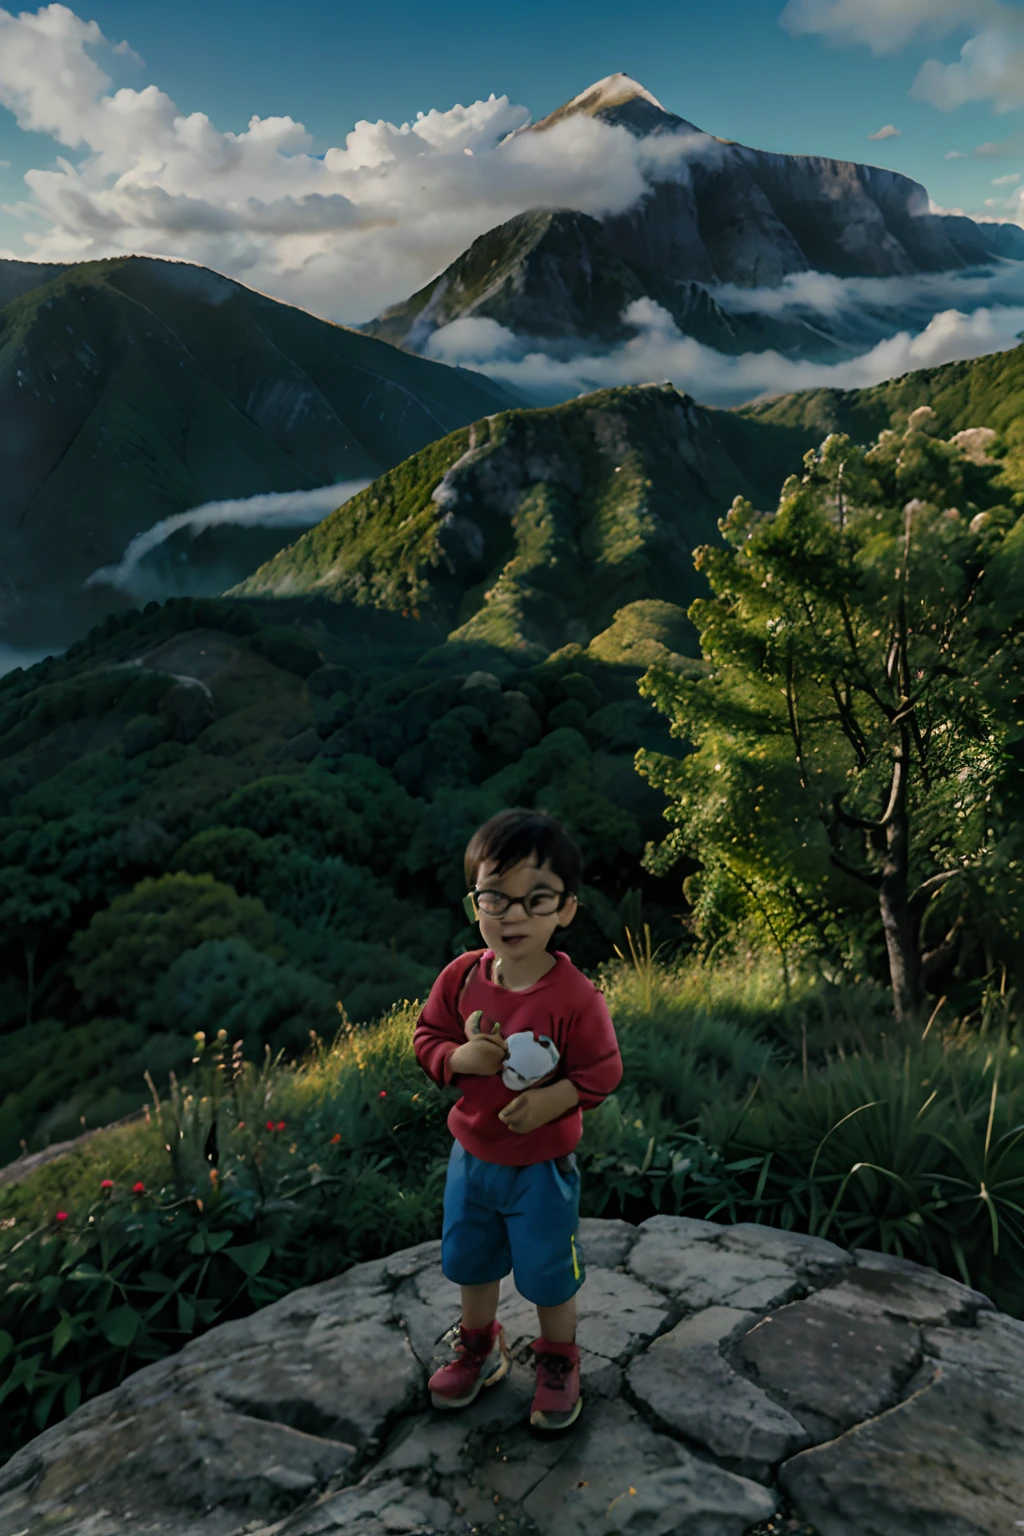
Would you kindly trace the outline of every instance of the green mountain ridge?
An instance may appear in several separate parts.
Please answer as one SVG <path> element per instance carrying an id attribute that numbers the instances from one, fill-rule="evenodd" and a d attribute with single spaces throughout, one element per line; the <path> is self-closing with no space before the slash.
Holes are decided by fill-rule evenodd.
<path id="1" fill-rule="evenodd" d="M 668 384 L 607 389 L 555 407 L 497 413 L 430 446 L 361 492 L 240 584 L 233 595 L 265 598 L 311 596 L 420 613 L 448 632 L 451 645 L 496 647 L 513 661 L 532 662 L 568 643 L 587 644 L 625 604 L 641 599 L 666 600 L 684 608 L 701 590 L 691 557 L 694 546 L 717 538 L 717 521 L 737 493 L 767 504 L 804 449 L 806 432 L 701 407 Z"/>
<path id="2" fill-rule="evenodd" d="M 0 308 L 0 547 L 2 639 L 22 645 L 66 643 L 118 602 L 116 592 L 82 591 L 82 584 L 96 569 L 118 561 L 133 536 L 174 514 L 209 501 L 315 488 L 337 481 L 372 478 L 438 436 L 511 401 L 510 393 L 478 375 L 431 363 L 252 291 L 202 267 L 152 258 L 128 257 L 55 269 L 0 263 L 0 289 L 31 285 Z M 257 547 L 245 530 L 218 530 L 218 558 L 234 538 L 239 552 L 227 566 L 239 577 L 289 537 L 280 528 L 264 531 Z"/>

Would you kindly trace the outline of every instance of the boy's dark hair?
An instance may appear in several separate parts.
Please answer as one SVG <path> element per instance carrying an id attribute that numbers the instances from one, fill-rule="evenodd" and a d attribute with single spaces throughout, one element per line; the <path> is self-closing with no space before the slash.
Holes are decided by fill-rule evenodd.
<path id="1" fill-rule="evenodd" d="M 566 892 L 578 892 L 582 873 L 582 858 L 579 848 L 561 823 L 545 812 L 516 807 L 502 811 L 491 818 L 476 831 L 466 848 L 464 865 L 467 888 L 475 887 L 478 868 L 484 864 L 493 864 L 499 876 L 522 861 L 535 857 L 538 865 L 549 864 L 552 870 L 562 881 Z"/>

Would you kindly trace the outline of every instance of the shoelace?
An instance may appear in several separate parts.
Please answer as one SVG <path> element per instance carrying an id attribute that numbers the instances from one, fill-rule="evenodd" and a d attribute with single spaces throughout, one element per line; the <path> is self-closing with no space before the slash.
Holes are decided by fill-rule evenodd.
<path id="1" fill-rule="evenodd" d="M 475 1349 L 457 1334 L 449 1342 L 449 1346 L 452 1350 L 459 1364 L 470 1362 L 478 1363 L 487 1357 L 490 1352 L 493 1341 L 489 1338 Z"/>
<path id="2" fill-rule="evenodd" d="M 572 1369 L 572 1361 L 566 1356 L 555 1354 L 542 1354 L 538 1358 L 543 1380 L 543 1385 L 550 1390 L 561 1391 L 566 1390 L 569 1376 Z"/>

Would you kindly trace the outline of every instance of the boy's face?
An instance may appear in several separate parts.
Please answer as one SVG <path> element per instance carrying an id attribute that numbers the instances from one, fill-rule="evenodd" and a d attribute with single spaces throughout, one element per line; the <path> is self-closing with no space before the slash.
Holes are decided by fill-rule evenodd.
<path id="1" fill-rule="evenodd" d="M 494 864 L 481 864 L 477 870 L 476 892 L 497 892 L 512 899 L 512 904 L 502 915 L 491 915 L 478 907 L 478 923 L 483 940 L 499 959 L 519 961 L 542 954 L 555 930 L 569 925 L 575 915 L 577 903 L 574 894 L 557 904 L 564 892 L 564 883 L 547 862 L 539 865 L 534 855 L 497 875 Z M 553 892 L 556 910 L 549 913 L 528 913 L 522 902 L 532 897 L 534 902 L 552 901 Z"/>

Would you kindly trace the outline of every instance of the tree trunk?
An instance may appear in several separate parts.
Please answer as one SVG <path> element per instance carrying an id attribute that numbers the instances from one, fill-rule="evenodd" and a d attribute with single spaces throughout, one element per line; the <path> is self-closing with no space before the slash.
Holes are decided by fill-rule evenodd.
<path id="1" fill-rule="evenodd" d="M 25 1022 L 26 1026 L 31 1026 L 34 1001 L 35 983 L 35 967 L 37 944 L 28 944 L 25 951 L 26 967 L 26 1001 Z"/>
<path id="2" fill-rule="evenodd" d="M 900 773 L 898 791 L 885 824 L 886 851 L 879 894 L 879 903 L 888 956 L 895 1017 L 899 1024 L 911 1023 L 920 1015 L 923 1004 L 923 986 L 917 936 L 917 925 L 908 897 L 909 834 L 907 810 L 907 773 Z M 908 762 L 909 742 L 904 742 L 903 764 Z"/>

